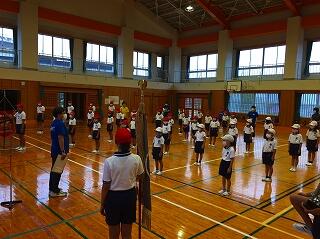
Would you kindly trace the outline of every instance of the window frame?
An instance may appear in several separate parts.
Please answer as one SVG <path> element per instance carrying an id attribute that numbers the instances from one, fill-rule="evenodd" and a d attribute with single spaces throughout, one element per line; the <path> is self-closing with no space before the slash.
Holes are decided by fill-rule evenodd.
<path id="1" fill-rule="evenodd" d="M 133 57 L 133 76 L 137 78 L 150 78 L 151 76 L 151 55 L 150 53 L 138 50 L 134 50 L 133 53 L 132 57 Z M 148 67 L 139 66 L 139 53 L 147 56 L 148 62 Z M 135 63 L 134 58 L 135 52 L 137 56 L 136 61 L 136 67 L 134 64 Z M 146 72 L 146 74 L 137 74 L 140 72 Z M 144 60 L 143 61 L 144 63 Z"/>
<path id="2" fill-rule="evenodd" d="M 12 31 L 12 48 L 8 48 L 2 47 L 2 45 L 4 41 L 2 40 L 0 42 L 1 43 L 0 46 L 0 65 L 3 66 L 12 66 L 17 64 L 17 52 L 16 45 L 17 41 L 16 36 L 16 28 L 11 26 L 0 25 L 0 37 L 3 39 L 3 29 L 9 30 Z M 2 59 L 2 57 L 5 58 L 9 58 L 7 59 Z"/>
<path id="3" fill-rule="evenodd" d="M 320 73 L 320 58 L 319 56 L 319 61 L 317 62 L 312 62 L 311 60 L 313 49 L 313 45 L 314 43 L 318 43 L 320 46 L 320 40 L 316 40 L 312 41 L 312 46 L 310 54 L 310 60 L 311 61 L 307 62 L 308 66 L 308 73 L 312 75 L 319 75 Z M 311 67 L 317 67 L 317 70 L 310 70 Z M 320 55 L 320 51 L 318 54 Z"/>
<path id="4" fill-rule="evenodd" d="M 214 79 L 217 77 L 218 61 L 218 53 L 208 53 L 204 54 L 194 55 L 188 56 L 188 64 L 187 75 L 187 79 L 192 80 L 212 79 Z M 198 67 L 198 61 L 199 57 L 203 57 L 204 55 L 206 58 L 206 69 L 202 70 L 203 69 L 199 70 Z M 209 64 L 208 59 L 210 55 L 215 55 L 216 61 L 216 67 L 212 69 L 209 69 Z M 190 70 L 190 66 L 191 58 L 193 57 L 197 57 L 197 70 Z M 212 77 L 207 75 L 211 74 L 209 73 L 214 73 L 214 76 Z M 198 77 L 192 77 L 190 76 L 194 74 L 198 75 L 196 76 Z M 202 77 L 202 75 L 203 74 L 206 76 Z M 200 78 L 199 76 L 200 74 Z"/>

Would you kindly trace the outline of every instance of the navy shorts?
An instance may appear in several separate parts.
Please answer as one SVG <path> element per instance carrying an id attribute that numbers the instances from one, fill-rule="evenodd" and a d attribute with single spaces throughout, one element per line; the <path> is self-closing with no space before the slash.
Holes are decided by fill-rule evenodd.
<path id="1" fill-rule="evenodd" d="M 161 161 L 163 157 L 163 154 L 161 154 L 161 148 L 159 147 L 153 147 L 152 152 L 153 159 L 157 161 Z"/>
<path id="2" fill-rule="evenodd" d="M 263 152 L 262 154 L 262 158 L 263 164 L 271 166 L 274 164 L 274 160 L 272 159 L 273 155 L 273 152 Z"/>
<path id="3" fill-rule="evenodd" d="M 101 139 L 100 138 L 100 134 L 98 130 L 94 130 L 92 133 L 92 139 L 97 140 Z"/>
<path id="4" fill-rule="evenodd" d="M 202 147 L 204 142 L 202 141 L 196 141 L 195 144 L 195 153 L 202 154 L 204 153 L 204 148 Z"/>
<path id="5" fill-rule="evenodd" d="M 210 128 L 210 137 L 217 137 L 218 135 L 218 128 Z"/>
<path id="6" fill-rule="evenodd" d="M 317 152 L 318 150 L 318 144 L 317 140 L 311 140 L 307 139 L 306 146 L 308 151 L 311 152 Z"/>
<path id="7" fill-rule="evenodd" d="M 247 143 L 252 143 L 252 134 L 244 134 L 244 142 Z"/>
<path id="8" fill-rule="evenodd" d="M 230 173 L 228 173 L 228 169 L 230 166 L 231 161 L 229 161 L 221 160 L 221 162 L 219 168 L 219 175 L 220 175 L 225 178 L 228 179 L 230 179 L 232 174 L 232 169 Z"/>
<path id="9" fill-rule="evenodd" d="M 290 143 L 289 148 L 289 155 L 292 156 L 301 156 L 300 144 L 294 144 Z"/>
<path id="10" fill-rule="evenodd" d="M 136 129 L 132 129 L 130 130 L 131 134 L 131 136 L 134 140 L 136 137 Z"/>
<path id="11" fill-rule="evenodd" d="M 16 134 L 24 135 L 25 133 L 25 125 L 21 124 L 16 124 Z"/>
<path id="12" fill-rule="evenodd" d="M 165 141 L 164 144 L 166 145 L 170 145 L 171 140 L 169 136 L 169 134 L 163 134 L 163 137 Z"/>
<path id="13" fill-rule="evenodd" d="M 112 132 L 113 130 L 113 124 L 107 124 L 107 132 Z"/>
<path id="14" fill-rule="evenodd" d="M 38 113 L 37 116 L 37 122 L 44 122 L 44 114 L 42 113 Z"/>

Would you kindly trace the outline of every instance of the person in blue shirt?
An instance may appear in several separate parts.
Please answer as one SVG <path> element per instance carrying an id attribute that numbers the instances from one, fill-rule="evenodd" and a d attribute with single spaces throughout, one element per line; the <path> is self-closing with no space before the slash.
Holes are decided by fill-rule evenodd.
<path id="1" fill-rule="evenodd" d="M 54 118 L 53 122 L 52 122 L 50 130 L 51 134 L 51 150 L 52 166 L 50 174 L 49 185 L 49 197 L 63 197 L 67 196 L 67 193 L 62 191 L 58 186 L 59 186 L 60 179 L 63 172 L 63 168 L 58 172 L 53 169 L 55 165 L 57 158 L 62 157 L 58 159 L 64 160 L 68 159 L 66 157 L 69 151 L 69 142 L 68 131 L 64 123 L 66 116 L 64 108 L 60 107 L 56 107 L 53 111 L 52 114 Z"/>
<path id="2" fill-rule="evenodd" d="M 251 124 L 254 130 L 254 134 L 253 132 L 252 137 L 256 137 L 255 136 L 256 129 L 255 131 L 256 123 L 256 121 L 259 115 L 258 114 L 256 111 L 256 106 L 252 106 L 250 111 L 249 111 L 247 115 L 249 119 L 252 119 L 252 124 Z"/>

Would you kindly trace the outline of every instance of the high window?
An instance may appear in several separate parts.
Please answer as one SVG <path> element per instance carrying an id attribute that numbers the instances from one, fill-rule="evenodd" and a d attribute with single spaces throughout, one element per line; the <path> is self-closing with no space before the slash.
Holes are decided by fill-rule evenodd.
<path id="1" fill-rule="evenodd" d="M 218 54 L 209 54 L 207 55 L 191 56 L 189 59 L 188 78 L 191 79 L 216 78 L 216 73 L 218 61 Z"/>
<path id="2" fill-rule="evenodd" d="M 101 45 L 89 43 L 87 43 L 86 46 L 86 60 L 85 67 L 86 71 L 94 71 L 101 72 L 114 73 L 114 48 L 112 47 Z"/>

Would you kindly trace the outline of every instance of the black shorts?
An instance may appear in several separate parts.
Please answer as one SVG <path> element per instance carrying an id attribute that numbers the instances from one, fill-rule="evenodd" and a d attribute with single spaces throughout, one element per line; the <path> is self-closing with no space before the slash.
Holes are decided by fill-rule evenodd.
<path id="1" fill-rule="evenodd" d="M 210 124 L 208 123 L 205 124 L 205 128 L 208 132 L 210 128 Z"/>
<path id="2" fill-rule="evenodd" d="M 25 127 L 26 129 L 25 125 L 21 124 L 16 124 L 16 134 L 23 135 L 25 134 Z"/>
<path id="3" fill-rule="evenodd" d="M 232 174 L 232 169 L 230 173 L 228 173 L 228 169 L 230 166 L 231 161 L 229 161 L 221 160 L 219 168 L 219 175 L 220 175 L 225 178 L 228 179 L 230 179 Z"/>
<path id="4" fill-rule="evenodd" d="M 307 139 L 306 146 L 308 151 L 311 152 L 317 152 L 318 150 L 318 141 L 316 140 L 311 140 Z"/>
<path id="5" fill-rule="evenodd" d="M 69 135 L 75 135 L 76 127 L 75 125 L 69 125 L 69 129 L 68 132 L 69 130 Z"/>
<path id="6" fill-rule="evenodd" d="M 202 141 L 196 141 L 195 144 L 195 153 L 202 154 L 204 153 L 204 148 L 202 147 L 204 142 Z"/>
<path id="7" fill-rule="evenodd" d="M 179 125 L 182 125 L 182 119 L 179 119 Z"/>
<path id="8" fill-rule="evenodd" d="M 312 230 L 313 238 L 316 239 L 320 239 L 320 216 L 315 216 L 313 222 Z"/>
<path id="9" fill-rule="evenodd" d="M 92 133 L 92 139 L 96 140 L 100 140 L 100 134 L 98 130 L 94 130 Z"/>
<path id="10" fill-rule="evenodd" d="M 252 143 L 252 134 L 244 134 L 244 142 L 247 143 Z"/>
<path id="11" fill-rule="evenodd" d="M 156 124 L 156 128 L 159 127 L 163 126 L 162 125 L 162 121 L 160 120 L 156 120 L 155 123 Z"/>
<path id="12" fill-rule="evenodd" d="M 88 119 L 87 122 L 87 126 L 90 128 L 94 127 L 93 126 L 93 120 Z"/>
<path id="13" fill-rule="evenodd" d="M 217 137 L 218 135 L 218 128 L 210 128 L 210 137 Z"/>
<path id="14" fill-rule="evenodd" d="M 44 122 L 44 114 L 42 113 L 38 113 L 37 116 L 37 122 Z"/>
<path id="15" fill-rule="evenodd" d="M 233 136 L 234 140 L 231 144 L 232 146 L 236 146 L 237 142 L 237 136 Z"/>
<path id="16" fill-rule="evenodd" d="M 273 152 L 263 152 L 262 155 L 262 160 L 263 164 L 271 166 L 274 164 L 274 160 L 272 159 L 273 155 Z"/>
<path id="17" fill-rule="evenodd" d="M 112 132 L 113 130 L 113 124 L 107 124 L 107 132 Z"/>
<path id="18" fill-rule="evenodd" d="M 153 159 L 157 161 L 161 161 L 163 157 L 163 154 L 161 152 L 161 148 L 159 147 L 153 147 L 152 152 Z"/>
<path id="19" fill-rule="evenodd" d="M 183 129 L 185 133 L 188 133 L 189 131 L 189 125 L 183 125 Z"/>
<path id="20" fill-rule="evenodd" d="M 195 137 L 195 135 L 198 130 L 193 130 L 193 128 L 191 132 L 193 137 L 194 135 Z"/>
<path id="21" fill-rule="evenodd" d="M 116 119 L 116 125 L 119 126 L 120 126 L 121 122 L 121 119 Z"/>
<path id="22" fill-rule="evenodd" d="M 136 129 L 132 129 L 130 130 L 131 134 L 131 137 L 135 139 L 136 137 Z"/>
<path id="23" fill-rule="evenodd" d="M 133 189 L 122 191 L 113 191 L 109 190 L 107 195 L 106 202 L 105 212 L 106 214 L 106 223 L 111 226 L 121 224 L 131 224 L 135 222 L 136 220 L 136 201 L 137 199 L 136 194 L 136 190 L 134 187 Z"/>
<path id="24" fill-rule="evenodd" d="M 267 132 L 268 134 L 268 129 L 264 129 L 264 134 L 263 138 L 266 139 L 267 139 L 266 136 Z"/>
<path id="25" fill-rule="evenodd" d="M 290 143 L 289 148 L 289 155 L 292 156 L 301 156 L 300 144 L 294 144 Z"/>
<path id="26" fill-rule="evenodd" d="M 198 123 L 201 124 L 202 122 L 202 118 L 198 118 Z"/>
<path id="27" fill-rule="evenodd" d="M 169 136 L 169 134 L 163 134 L 164 142 L 165 145 L 170 145 L 171 140 Z"/>
<path id="28" fill-rule="evenodd" d="M 228 126 L 228 121 L 222 121 L 222 126 L 223 128 L 227 128 Z"/>

